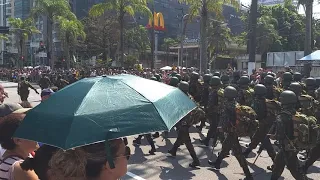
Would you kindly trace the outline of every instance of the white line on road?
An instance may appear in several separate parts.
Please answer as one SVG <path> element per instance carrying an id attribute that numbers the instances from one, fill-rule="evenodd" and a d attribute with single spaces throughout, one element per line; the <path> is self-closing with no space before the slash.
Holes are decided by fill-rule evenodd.
<path id="1" fill-rule="evenodd" d="M 130 172 L 127 172 L 126 174 L 131 177 L 137 180 L 147 180 L 145 179 Z"/>

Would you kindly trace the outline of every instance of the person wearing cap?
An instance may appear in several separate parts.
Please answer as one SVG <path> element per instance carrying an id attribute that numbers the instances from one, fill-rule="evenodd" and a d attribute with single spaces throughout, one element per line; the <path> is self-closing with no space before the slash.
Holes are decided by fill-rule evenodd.
<path id="1" fill-rule="evenodd" d="M 46 100 L 53 94 L 54 94 L 54 91 L 52 89 L 48 88 L 49 89 L 43 89 L 41 93 L 41 101 L 45 101 Z"/>
<path id="2" fill-rule="evenodd" d="M 13 179 L 20 180 L 26 180 L 24 179 L 33 180 L 38 180 L 38 178 L 34 171 L 24 171 L 20 166 L 21 162 L 26 158 L 33 152 L 38 148 L 37 142 L 32 141 L 13 137 L 14 133 L 24 118 L 26 112 L 31 108 L 23 108 L 21 105 L 12 103 L 0 104 L 0 143 L 2 148 L 6 150 L 0 158 L 0 179 L 4 179 L 13 180 Z"/>

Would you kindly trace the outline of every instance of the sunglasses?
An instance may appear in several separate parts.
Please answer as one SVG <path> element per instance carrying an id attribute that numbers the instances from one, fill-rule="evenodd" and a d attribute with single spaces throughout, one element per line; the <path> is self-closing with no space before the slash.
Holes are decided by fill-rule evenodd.
<path id="1" fill-rule="evenodd" d="M 116 159 L 117 158 L 126 157 L 127 160 L 129 160 L 131 155 L 131 151 L 130 147 L 126 146 L 125 145 L 125 150 L 124 154 L 120 155 L 114 158 Z"/>

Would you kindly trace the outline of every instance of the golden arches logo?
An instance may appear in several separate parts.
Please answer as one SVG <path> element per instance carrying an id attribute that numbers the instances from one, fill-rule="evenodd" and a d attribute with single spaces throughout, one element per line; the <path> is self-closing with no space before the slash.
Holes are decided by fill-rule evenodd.
<path id="1" fill-rule="evenodd" d="M 154 24 L 154 29 L 157 30 L 165 30 L 164 21 L 163 15 L 162 13 L 158 13 L 154 12 L 154 18 L 153 16 L 154 20 L 153 18 Z M 149 19 L 149 24 L 148 22 L 147 28 L 151 28 L 153 27 L 152 24 L 152 19 Z"/>

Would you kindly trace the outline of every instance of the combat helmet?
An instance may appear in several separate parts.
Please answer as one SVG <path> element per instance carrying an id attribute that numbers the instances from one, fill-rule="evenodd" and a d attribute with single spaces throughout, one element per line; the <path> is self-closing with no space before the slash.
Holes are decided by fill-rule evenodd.
<path id="1" fill-rule="evenodd" d="M 182 78 L 180 74 L 176 74 L 175 77 L 177 77 L 179 80 L 180 82 Z"/>
<path id="2" fill-rule="evenodd" d="M 222 83 L 225 84 L 229 83 L 229 76 L 227 75 L 222 75 L 221 78 Z"/>
<path id="3" fill-rule="evenodd" d="M 296 94 L 292 91 L 288 90 L 286 90 L 281 93 L 279 98 L 281 105 L 290 105 L 290 104 L 292 105 L 297 103 L 297 98 Z"/>
<path id="4" fill-rule="evenodd" d="M 170 80 L 169 85 L 176 87 L 177 87 L 177 86 L 179 83 L 179 79 L 178 78 L 174 76 L 175 77 L 171 77 Z"/>
<path id="5" fill-rule="evenodd" d="M 191 74 L 191 75 L 190 79 L 193 80 L 198 80 L 199 78 L 199 74 L 197 72 L 193 71 Z"/>
<path id="6" fill-rule="evenodd" d="M 224 90 L 224 97 L 230 99 L 236 98 L 238 94 L 237 95 L 237 91 L 234 87 L 230 86 L 227 86 Z"/>
<path id="7" fill-rule="evenodd" d="M 283 75 L 283 81 L 289 82 L 292 81 L 293 77 L 291 73 L 289 72 L 285 72 Z"/>
<path id="8" fill-rule="evenodd" d="M 306 79 L 305 83 L 307 87 L 310 86 L 316 86 L 316 79 L 312 78 L 314 77 L 310 77 Z"/>
<path id="9" fill-rule="evenodd" d="M 153 76 L 149 79 L 151 80 L 158 81 L 158 79 L 154 76 Z"/>
<path id="10" fill-rule="evenodd" d="M 293 80 L 297 82 L 300 82 L 302 78 L 302 76 L 300 72 L 295 72 L 293 75 Z"/>
<path id="11" fill-rule="evenodd" d="M 273 85 L 274 81 L 274 77 L 270 76 L 272 75 L 267 75 L 264 79 L 264 83 L 267 85 Z"/>
<path id="12" fill-rule="evenodd" d="M 239 80 L 238 81 L 239 85 L 248 85 L 250 82 L 250 80 L 248 76 L 241 76 Z"/>
<path id="13" fill-rule="evenodd" d="M 210 81 L 210 85 L 213 86 L 217 86 L 221 85 L 221 81 L 219 77 L 217 76 L 213 76 Z"/>
<path id="14" fill-rule="evenodd" d="M 210 74 L 205 74 L 203 77 L 203 79 L 204 83 L 205 83 L 209 84 L 212 77 L 212 75 Z"/>
<path id="15" fill-rule="evenodd" d="M 296 82 L 294 82 L 290 84 L 289 89 L 295 93 L 297 95 L 295 96 L 300 96 L 302 91 L 302 85 L 301 87 L 300 83 Z"/>
<path id="16" fill-rule="evenodd" d="M 189 90 L 189 83 L 184 81 L 181 81 L 178 86 L 178 88 L 182 91 L 187 94 Z"/>
<path id="17" fill-rule="evenodd" d="M 161 80 L 161 76 L 158 74 L 154 74 L 154 78 L 155 76 L 158 82 L 159 81 Z"/>
<path id="18" fill-rule="evenodd" d="M 258 84 L 254 86 L 254 94 L 260 96 L 265 96 L 267 93 L 267 88 L 262 84 Z"/>
<path id="19" fill-rule="evenodd" d="M 221 76 L 220 72 L 216 71 L 217 72 L 214 72 L 213 76 L 217 76 L 220 77 Z"/>

